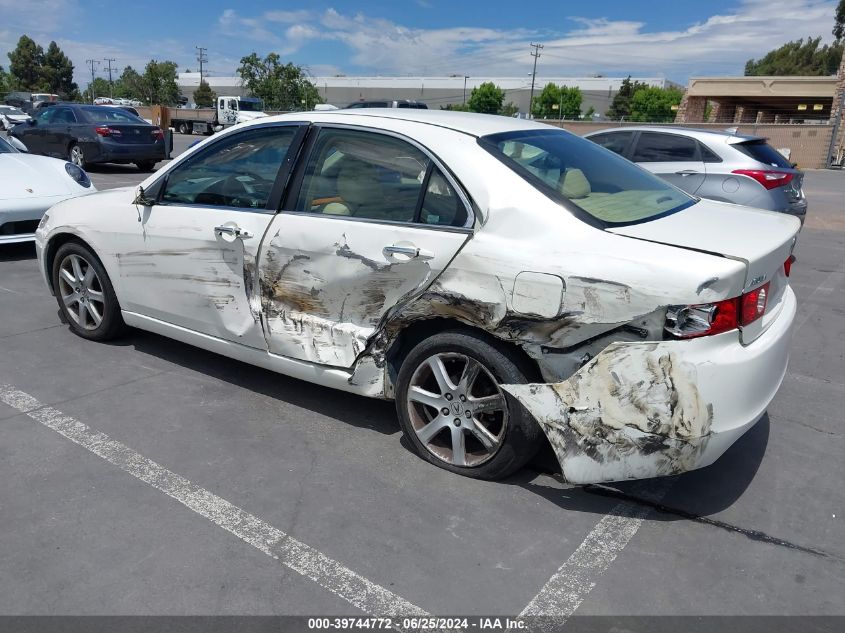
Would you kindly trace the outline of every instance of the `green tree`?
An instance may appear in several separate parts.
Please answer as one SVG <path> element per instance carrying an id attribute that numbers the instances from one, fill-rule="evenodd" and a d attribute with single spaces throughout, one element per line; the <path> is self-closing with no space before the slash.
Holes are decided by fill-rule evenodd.
<path id="1" fill-rule="evenodd" d="M 675 120 L 675 111 L 673 107 L 679 105 L 683 96 L 683 91 L 676 88 L 667 88 L 647 87 L 638 89 L 634 94 L 631 100 L 631 113 L 630 120 L 646 122 L 670 122 Z"/>
<path id="2" fill-rule="evenodd" d="M 0 68 L 0 96 L 10 91 L 10 79 L 9 75 L 5 71 L 1 65 Z"/>
<path id="3" fill-rule="evenodd" d="M 44 86 L 50 93 L 58 94 L 65 99 L 71 99 L 78 91 L 78 86 L 73 82 L 74 65 L 54 41 L 51 41 L 43 60 L 43 66 L 41 70 Z"/>
<path id="4" fill-rule="evenodd" d="M 842 40 L 845 35 L 845 0 L 840 0 L 837 7 L 835 15 L 835 22 L 834 24 L 833 33 L 837 41 Z"/>
<path id="5" fill-rule="evenodd" d="M 44 64 L 44 53 L 42 47 L 26 35 L 22 35 L 19 40 L 15 49 L 7 54 L 10 61 L 10 70 L 12 89 L 30 92 L 37 92 L 43 89 L 43 83 L 42 68 Z"/>
<path id="6" fill-rule="evenodd" d="M 745 76 L 788 75 L 823 76 L 832 75 L 836 73 L 843 54 L 843 43 L 839 42 L 829 45 L 820 45 L 821 37 L 791 41 L 768 53 L 759 60 L 752 59 L 747 62 L 745 68 Z"/>
<path id="7" fill-rule="evenodd" d="M 519 112 L 519 106 L 511 102 L 507 102 L 502 108 L 500 114 L 504 116 L 512 117 L 514 115 Z"/>
<path id="8" fill-rule="evenodd" d="M 619 91 L 615 94 L 610 107 L 605 114 L 610 120 L 621 120 L 630 118 L 631 114 L 631 101 L 634 95 L 637 91 L 647 87 L 647 84 L 635 81 L 632 82 L 629 75 L 622 83 Z"/>
<path id="9" fill-rule="evenodd" d="M 151 60 L 146 66 L 140 84 L 143 94 L 143 100 L 150 105 L 175 105 L 178 101 L 180 95 L 178 85 L 176 81 L 177 75 L 177 64 L 170 61 L 161 61 Z"/>
<path id="10" fill-rule="evenodd" d="M 109 97 L 110 91 L 109 82 L 105 79 L 97 76 L 88 86 L 82 95 L 82 99 L 87 103 L 91 103 L 95 98 L 102 97 Z"/>
<path id="11" fill-rule="evenodd" d="M 212 91 L 208 83 L 202 80 L 194 93 L 194 102 L 199 107 L 213 107 L 217 97 L 216 93 Z"/>
<path id="12" fill-rule="evenodd" d="M 315 105 L 322 102 L 316 86 L 310 81 L 302 68 L 292 63 L 283 64 L 278 53 L 271 53 L 262 59 L 254 52 L 240 59 L 240 65 L 237 71 L 244 85 L 252 95 L 261 98 L 267 110 L 290 110 L 311 109 Z"/>
<path id="13" fill-rule="evenodd" d="M 114 97 L 138 100 L 143 100 L 145 97 L 145 89 L 142 77 L 132 66 L 126 66 L 120 76 L 115 82 L 114 87 Z"/>
<path id="14" fill-rule="evenodd" d="M 583 96 L 579 87 L 558 86 L 550 82 L 534 100 L 532 114 L 538 118 L 567 118 L 571 119 L 578 118 L 581 113 L 581 105 Z"/>
<path id="15" fill-rule="evenodd" d="M 451 104 L 441 105 L 439 109 L 449 111 L 454 111 L 469 112 L 470 110 L 468 104 L 460 104 L 454 103 L 456 104 Z"/>
<path id="16" fill-rule="evenodd" d="M 503 90 L 491 82 L 486 82 L 473 89 L 467 103 L 470 111 L 479 113 L 494 114 L 498 114 L 502 111 L 505 94 Z"/>
<path id="17" fill-rule="evenodd" d="M 596 113 L 594 106 L 590 106 L 586 112 L 581 115 L 581 118 L 585 120 L 593 120 L 594 116 Z"/>

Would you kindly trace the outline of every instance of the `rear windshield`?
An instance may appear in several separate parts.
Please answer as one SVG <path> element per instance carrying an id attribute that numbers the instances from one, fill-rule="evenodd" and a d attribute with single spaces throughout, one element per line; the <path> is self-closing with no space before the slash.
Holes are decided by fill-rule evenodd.
<path id="1" fill-rule="evenodd" d="M 552 198 L 573 204 L 579 210 L 606 225 L 616 225 L 640 222 L 675 212 L 694 204 L 697 200 L 616 154 L 590 141 L 564 131 L 551 129 L 510 132 L 486 136 L 479 139 L 480 144 L 529 182 Z"/>
<path id="2" fill-rule="evenodd" d="M 98 124 L 102 123 L 111 124 L 142 124 L 147 125 L 144 120 L 123 109 L 104 106 L 89 106 L 80 108 L 80 110 L 89 123 Z"/>
<path id="3" fill-rule="evenodd" d="M 761 140 L 749 141 L 732 145 L 738 150 L 757 161 L 771 166 L 783 168 L 791 168 L 790 162 L 779 152 L 764 140 L 760 139 Z"/>

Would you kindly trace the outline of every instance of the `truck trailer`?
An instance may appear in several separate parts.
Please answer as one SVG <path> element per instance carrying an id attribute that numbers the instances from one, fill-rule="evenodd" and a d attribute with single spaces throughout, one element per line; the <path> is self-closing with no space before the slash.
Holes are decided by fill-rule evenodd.
<path id="1" fill-rule="evenodd" d="M 248 97 L 232 96 L 218 96 L 216 102 L 216 108 L 168 108 L 169 126 L 180 134 L 191 134 L 196 133 L 209 135 L 224 128 L 229 126 L 267 116 L 263 109 L 263 103 L 261 99 Z"/>

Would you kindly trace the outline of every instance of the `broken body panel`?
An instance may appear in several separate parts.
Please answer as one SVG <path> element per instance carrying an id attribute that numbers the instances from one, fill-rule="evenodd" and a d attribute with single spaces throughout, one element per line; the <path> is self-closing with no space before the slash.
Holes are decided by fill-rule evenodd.
<path id="1" fill-rule="evenodd" d="M 794 219 L 768 213 L 751 213 L 706 201 L 662 219 L 606 231 L 581 221 L 482 149 L 471 135 L 415 121 L 378 118 L 378 126 L 419 141 L 450 170 L 473 203 L 477 218 L 473 230 L 443 230 L 293 213 L 256 214 L 253 243 L 224 241 L 205 220 L 179 226 L 174 219 L 158 242 L 148 232 L 150 210 L 133 204 L 134 191 L 117 192 L 96 208 L 71 201 L 54 208 L 38 235 L 38 253 L 45 276 L 45 247 L 53 237 L 68 232 L 80 236 L 100 254 L 122 302 L 126 322 L 312 382 L 374 397 L 392 397 L 395 354 L 408 327 L 423 321 L 442 320 L 448 327 L 469 326 L 522 349 L 536 364 L 543 383 L 502 387 L 534 416 L 549 439 L 568 482 L 581 483 L 673 474 L 710 464 L 764 413 L 783 376 L 796 301 L 781 272 L 799 225 Z M 773 308 L 748 337 L 736 330 L 696 340 L 663 340 L 667 306 L 704 304 L 731 298 L 774 279 Z M 166 274 L 203 276 L 202 299 L 178 291 L 156 292 L 150 274 L 175 283 Z M 704 231 L 709 214 L 717 214 L 746 239 L 725 244 L 721 233 Z M 426 253 L 426 257 L 398 260 L 383 248 L 408 243 Z M 372 117 L 346 114 L 342 119 L 358 126 L 373 126 Z M 317 123 L 331 114 L 308 113 Z M 191 316 L 204 309 L 204 324 Z"/>

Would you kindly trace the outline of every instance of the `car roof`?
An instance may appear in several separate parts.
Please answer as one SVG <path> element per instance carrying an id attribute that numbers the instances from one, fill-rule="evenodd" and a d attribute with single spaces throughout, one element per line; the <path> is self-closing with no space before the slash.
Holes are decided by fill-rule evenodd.
<path id="1" fill-rule="evenodd" d="M 764 140 L 763 137 L 751 135 L 739 134 L 730 129 L 716 130 L 697 128 L 688 128 L 661 126 L 623 126 L 625 127 L 607 128 L 586 134 L 585 138 L 599 134 L 626 131 L 646 131 L 659 132 L 692 137 L 701 140 L 727 139 L 730 138 L 744 141 L 759 140 Z"/>
<path id="2" fill-rule="evenodd" d="M 327 111 L 314 111 L 290 113 L 257 119 L 249 124 L 256 124 L 287 120 L 306 121 L 316 123 L 328 123 L 335 122 L 352 124 L 354 120 L 367 119 L 366 125 L 378 126 L 378 121 L 407 121 L 431 125 L 448 129 L 474 136 L 484 136 L 490 134 L 514 131 L 549 130 L 561 129 L 529 120 L 496 115 L 426 109 L 372 108 L 360 109 L 356 108 Z"/>

